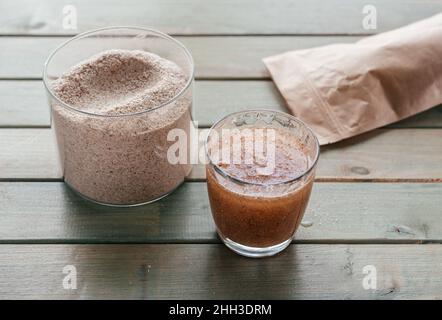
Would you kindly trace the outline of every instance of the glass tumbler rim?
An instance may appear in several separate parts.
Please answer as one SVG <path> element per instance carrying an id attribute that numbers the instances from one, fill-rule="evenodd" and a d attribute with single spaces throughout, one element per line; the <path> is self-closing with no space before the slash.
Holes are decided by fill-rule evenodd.
<path id="1" fill-rule="evenodd" d="M 206 158 L 210 161 L 206 165 L 211 165 L 219 174 L 225 178 L 230 179 L 237 183 L 241 185 L 268 186 L 273 186 L 290 184 L 300 180 L 311 172 L 315 168 L 319 158 L 320 152 L 320 146 L 319 141 L 316 135 L 312 129 L 305 122 L 294 116 L 290 114 L 281 111 L 269 109 L 246 109 L 248 110 L 239 111 L 228 114 L 224 116 L 218 120 L 212 125 L 207 134 L 205 140 L 204 145 Z M 240 178 L 235 177 L 230 174 L 225 170 L 218 165 L 213 162 L 209 154 L 208 149 L 208 142 L 211 132 L 215 130 L 218 125 L 230 117 L 237 115 L 249 113 L 251 112 L 269 112 L 274 114 L 278 114 L 286 117 L 292 120 L 305 127 L 311 136 L 313 136 L 315 142 L 316 154 L 314 159 L 308 167 L 308 168 L 293 178 L 279 182 L 271 183 L 250 182 Z"/>
<path id="2" fill-rule="evenodd" d="M 50 95 L 54 99 L 61 105 L 69 110 L 90 116 L 106 118 L 120 118 L 140 115 L 151 112 L 171 104 L 172 103 L 177 100 L 187 92 L 194 80 L 195 66 L 193 58 L 189 50 L 185 47 L 183 43 L 163 32 L 152 28 L 137 26 L 107 26 L 109 27 L 97 28 L 83 32 L 65 41 L 56 47 L 49 55 L 44 64 L 43 75 L 43 82 L 46 90 Z M 132 113 L 110 115 L 90 112 L 78 109 L 63 101 L 54 93 L 48 82 L 47 70 L 53 57 L 62 49 L 71 43 L 96 33 L 113 30 L 123 30 L 125 29 L 135 31 L 137 30 L 151 33 L 164 39 L 168 40 L 177 45 L 184 53 L 187 58 L 190 65 L 190 75 L 185 85 L 175 96 L 163 103 L 150 109 Z"/>

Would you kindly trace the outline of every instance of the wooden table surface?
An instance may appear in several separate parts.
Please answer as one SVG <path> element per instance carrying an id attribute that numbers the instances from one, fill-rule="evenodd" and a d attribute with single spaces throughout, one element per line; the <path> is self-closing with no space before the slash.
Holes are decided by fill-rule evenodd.
<path id="1" fill-rule="evenodd" d="M 364 0 L 264 0 L 211 0 L 134 0 L 122 1 L 60 0 L 32 1 L 16 0 L 0 2 L 0 298 L 187 298 L 292 298 L 381 299 L 442 298 L 442 130 L 442 106 L 401 122 L 323 149 L 311 201 L 304 219 L 315 222 L 310 228 L 300 228 L 293 243 L 286 251 L 272 258 L 257 260 L 240 257 L 224 247 L 216 237 L 209 207 L 203 170 L 198 165 L 186 183 L 170 196 L 153 204 L 131 209 L 109 208 L 91 204 L 75 195 L 65 187 L 56 157 L 45 93 L 41 79 L 44 60 L 55 47 L 74 34 L 90 29 L 112 25 L 138 25 L 156 28 L 176 36 L 191 50 L 196 63 L 195 116 L 201 127 L 208 127 L 225 113 L 251 108 L 270 108 L 286 110 L 282 98 L 269 78 L 261 59 L 276 53 L 337 42 L 351 42 L 374 32 L 382 32 L 442 12 L 442 0 L 370 0 L 377 10 L 377 30 L 364 30 L 362 26 Z M 68 4 L 76 6 L 78 18 L 78 30 L 62 29 L 63 7 Z M 62 286 L 65 265 L 75 266 L 77 273 L 77 290 L 67 290 Z M 365 290 L 362 284 L 366 264 L 377 269 L 377 289 Z"/>

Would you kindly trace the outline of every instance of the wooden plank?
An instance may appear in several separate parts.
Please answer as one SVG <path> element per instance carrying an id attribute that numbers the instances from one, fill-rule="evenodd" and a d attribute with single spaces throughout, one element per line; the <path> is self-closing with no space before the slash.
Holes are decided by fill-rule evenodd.
<path id="1" fill-rule="evenodd" d="M 318 166 L 317 175 L 318 180 L 335 181 L 349 180 L 370 181 L 400 180 L 407 181 L 442 181 L 442 129 L 381 129 L 329 146 L 323 147 Z M 0 180 L 21 179 L 61 179 L 62 175 L 57 159 L 57 152 L 52 130 L 48 129 L 0 129 Z M 202 165 L 196 165 L 189 180 L 200 180 L 205 178 Z"/>
<path id="2" fill-rule="evenodd" d="M 0 127 L 50 127 L 50 115 L 48 103 L 46 97 L 44 86 L 42 81 L 19 81 L 15 80 L 7 81 L 0 81 Z"/>
<path id="3" fill-rule="evenodd" d="M 285 111 L 284 101 L 272 81 L 207 81 L 199 80 L 195 82 L 194 92 L 195 98 L 194 115 L 200 127 L 209 127 L 218 119 L 229 113 L 252 108 L 257 109 L 267 108 Z M 16 80 L 1 80 L 0 85 L 0 127 L 50 127 L 50 122 L 49 110 L 44 87 L 42 81 Z"/>
<path id="4" fill-rule="evenodd" d="M 321 153 L 316 175 L 317 180 L 324 181 L 436 181 L 442 181 L 442 142 L 442 129 L 380 129 L 331 145 L 321 147 Z M 191 173 L 190 180 L 205 180 L 205 170 L 203 166 L 196 165 Z"/>
<path id="5" fill-rule="evenodd" d="M 355 179 L 382 181 L 399 179 L 412 180 L 442 181 L 442 130 L 438 129 L 421 130 L 417 129 L 394 129 L 390 130 L 380 129 L 331 145 L 322 148 L 322 157 L 319 164 L 319 177 L 328 180 L 338 179 L 342 177 L 349 180 Z"/>
<path id="6" fill-rule="evenodd" d="M 0 182 L 0 243 L 185 243 L 189 242 L 208 243 L 218 242 L 212 220 L 205 183 L 186 183 L 175 192 L 166 198 L 150 205 L 134 208 L 113 208 L 93 204 L 78 196 L 61 182 Z M 311 227 L 300 227 L 296 235 L 295 243 L 403 243 L 442 242 L 442 222 L 440 218 L 442 203 L 442 183 L 323 183 L 319 182 L 314 185 L 313 193 L 303 221 L 313 222 Z"/>
<path id="7" fill-rule="evenodd" d="M 346 34 L 356 34 L 378 32 L 389 30 L 438 13 L 442 11 L 442 2 L 435 0 L 431 1 L 413 0 L 373 0 L 368 3 L 375 6 L 377 13 L 377 30 L 364 29 L 362 22 L 365 15 L 363 9 L 367 4 L 366 0 L 330 0 L 325 2 L 318 0 L 303 1 L 283 0 L 266 0 L 262 1 L 246 0 L 237 1 L 221 0 L 214 0 L 209 3 L 203 0 L 170 1 L 154 0 L 145 1 L 137 0 L 126 0 L 123 6 L 118 0 L 97 1 L 77 0 L 49 0 L 37 2 L 30 0 L 22 0 L 10 2 L 3 1 L 0 7 L 0 27 L 1 34 L 73 34 L 87 30 L 112 25 L 146 25 L 172 34 L 329 34 L 333 33 Z M 76 8 L 78 29 L 72 29 L 63 22 L 68 12 L 62 12 L 65 5 L 72 5 Z"/>
<path id="8" fill-rule="evenodd" d="M 5 299 L 442 299 L 442 269 L 435 267 L 442 265 L 442 246 L 438 245 L 291 245 L 286 251 L 270 259 L 253 260 L 238 256 L 219 244 L 199 245 L 188 244 L 184 245 L 0 245 L 0 298 Z M 65 275 L 62 270 L 68 265 L 76 268 L 77 290 L 63 289 Z M 376 269 L 376 289 L 365 289 L 363 285 L 364 269 L 368 265 Z"/>
<path id="9" fill-rule="evenodd" d="M 339 42 L 353 42 L 361 37 L 317 36 L 300 36 L 286 37 L 282 36 L 268 37 L 238 37 L 225 36 L 221 37 L 178 37 L 191 52 L 195 61 L 197 78 L 270 78 L 262 62 L 262 58 L 285 51 L 312 47 Z M 52 37 L 0 37 L 0 46 L 6 49 L 0 50 L 0 78 L 7 79 L 20 78 L 18 79 L 29 78 L 38 79 L 42 76 L 44 61 L 54 49 L 68 38 Z"/>
<path id="10" fill-rule="evenodd" d="M 0 179 L 20 178 L 39 179 L 60 179 L 62 175 L 58 158 L 55 138 L 51 129 L 0 129 Z"/>
<path id="11" fill-rule="evenodd" d="M 196 81 L 194 93 L 195 98 L 194 113 L 199 127 L 210 127 L 218 120 L 230 113 L 250 109 L 269 109 L 287 112 L 285 101 L 272 81 Z"/>
<path id="12" fill-rule="evenodd" d="M 286 111 L 285 102 L 275 86 L 271 81 L 212 81 L 196 80 L 194 94 L 195 98 L 194 113 L 195 118 L 198 122 L 199 127 L 209 127 L 217 120 L 229 113 L 249 109 L 271 109 Z M 0 80 L 0 127 L 50 127 L 50 118 L 44 86 L 41 81 L 17 80 Z M 400 122 L 391 125 L 388 127 L 415 128 L 433 128 L 442 127 L 442 105 Z"/>

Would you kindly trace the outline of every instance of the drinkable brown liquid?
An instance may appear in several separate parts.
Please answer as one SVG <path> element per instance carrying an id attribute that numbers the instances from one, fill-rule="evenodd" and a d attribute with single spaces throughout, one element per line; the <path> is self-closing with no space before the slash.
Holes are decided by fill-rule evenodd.
<path id="1" fill-rule="evenodd" d="M 253 247 L 267 247 L 279 244 L 292 238 L 302 219 L 311 193 L 314 176 L 313 169 L 298 180 L 292 181 L 304 173 L 307 169 L 312 160 L 308 158 L 301 145 L 297 144 L 292 134 L 284 131 L 277 131 L 275 147 L 274 169 L 271 174 L 263 175 L 257 174 L 257 168 L 263 164 L 256 160 L 253 164 L 233 164 L 217 163 L 223 173 L 247 183 L 238 182 L 215 171 L 213 165 L 208 164 L 206 168 L 209 199 L 214 219 L 220 236 L 240 244 Z M 246 150 L 242 147 L 242 157 L 254 150 Z"/>

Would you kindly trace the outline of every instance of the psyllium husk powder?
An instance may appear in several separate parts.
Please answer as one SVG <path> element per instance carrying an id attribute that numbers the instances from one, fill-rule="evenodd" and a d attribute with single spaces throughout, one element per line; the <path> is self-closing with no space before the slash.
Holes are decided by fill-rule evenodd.
<path id="1" fill-rule="evenodd" d="M 63 105 L 55 100 L 51 101 L 53 119 L 64 175 L 65 182 L 83 196 L 102 203 L 126 205 L 145 203 L 156 199 L 172 191 L 183 181 L 190 170 L 189 162 L 180 164 L 170 163 L 167 157 L 167 151 L 174 142 L 168 140 L 168 133 L 173 129 L 180 129 L 189 137 L 192 103 L 191 90 L 182 93 L 189 81 L 184 73 L 175 63 L 148 52 L 137 50 L 109 50 L 96 55 L 76 65 L 51 84 L 54 95 L 66 105 Z"/>

